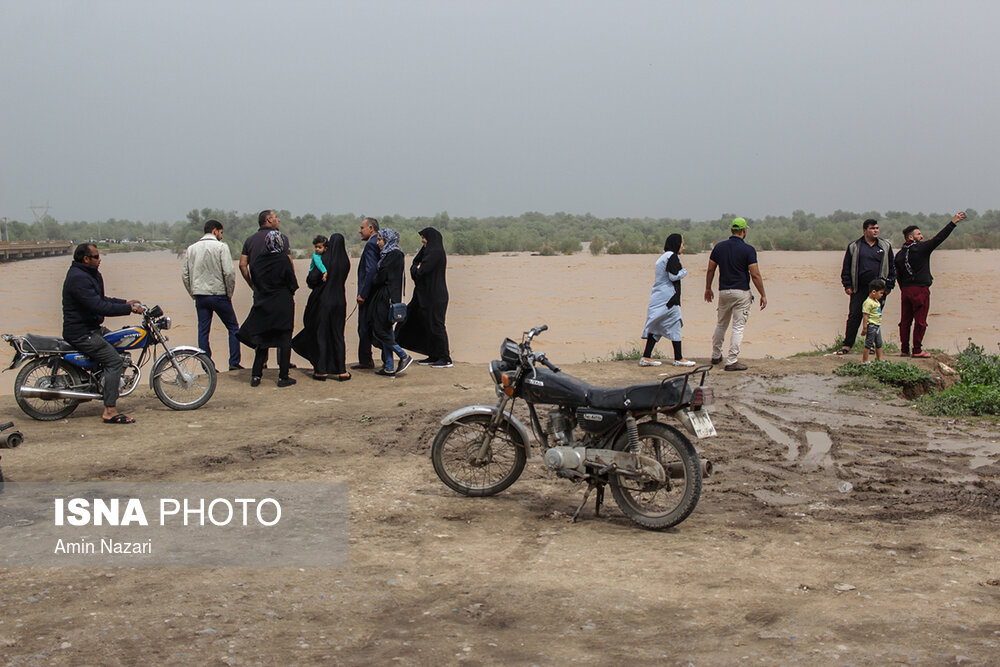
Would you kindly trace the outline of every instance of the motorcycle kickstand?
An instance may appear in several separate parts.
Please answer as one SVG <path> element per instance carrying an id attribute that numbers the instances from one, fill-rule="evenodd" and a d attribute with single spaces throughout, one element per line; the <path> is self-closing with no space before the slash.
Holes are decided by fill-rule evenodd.
<path id="1" fill-rule="evenodd" d="M 595 508 L 595 517 L 600 517 L 600 511 L 604 496 L 604 484 L 592 480 L 588 480 L 588 487 L 584 494 L 583 499 L 571 519 L 571 523 L 576 523 L 581 512 L 585 506 L 591 492 L 597 487 L 597 492 Z"/>

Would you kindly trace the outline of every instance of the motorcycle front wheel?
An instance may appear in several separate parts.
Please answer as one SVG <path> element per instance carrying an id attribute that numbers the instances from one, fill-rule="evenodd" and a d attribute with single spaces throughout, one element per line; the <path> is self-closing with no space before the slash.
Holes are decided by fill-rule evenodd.
<path id="1" fill-rule="evenodd" d="M 700 496 L 702 480 L 699 460 L 696 451 L 690 441 L 678 431 L 658 422 L 646 422 L 638 425 L 639 453 L 656 459 L 667 472 L 666 484 L 639 480 L 614 471 L 609 476 L 609 485 L 617 505 L 632 521 L 645 528 L 659 530 L 675 526 L 688 517 L 695 508 Z M 615 444 L 614 449 L 625 452 L 628 448 L 627 435 L 623 434 Z"/>
<path id="2" fill-rule="evenodd" d="M 431 456 L 435 472 L 447 486 L 464 495 L 476 497 L 490 496 L 505 490 L 518 479 L 525 466 L 527 443 L 523 442 L 520 433 L 506 421 L 502 422 L 488 445 L 484 457 L 478 457 L 492 416 L 477 414 L 467 416 L 441 428 L 434 439 L 431 450 Z"/>
<path id="3" fill-rule="evenodd" d="M 81 382 L 79 371 L 68 363 L 60 359 L 53 374 L 50 358 L 35 358 L 25 364 L 16 377 L 14 391 L 15 400 L 24 413 L 38 421 L 52 421 L 65 418 L 75 410 L 81 401 L 76 399 L 48 399 L 24 396 L 21 391 L 22 387 L 53 390 L 68 390 Z"/>
<path id="4" fill-rule="evenodd" d="M 176 367 L 169 357 L 164 356 L 157 361 L 152 370 L 152 386 L 159 400 L 168 407 L 175 410 L 194 410 L 205 404 L 213 396 L 217 382 L 217 375 L 212 361 L 205 354 L 190 352 L 176 352 L 173 356 Z"/>

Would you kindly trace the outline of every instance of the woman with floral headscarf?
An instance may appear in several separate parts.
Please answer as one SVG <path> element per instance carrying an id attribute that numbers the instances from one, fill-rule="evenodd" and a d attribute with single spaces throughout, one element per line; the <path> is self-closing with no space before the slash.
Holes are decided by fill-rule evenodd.
<path id="1" fill-rule="evenodd" d="M 378 243 L 380 254 L 375 274 L 372 283 L 372 293 L 370 297 L 369 317 L 374 338 L 381 345 L 384 368 L 376 372 L 377 375 L 392 377 L 405 371 L 414 360 L 396 343 L 393 329 L 394 324 L 391 318 L 391 305 L 402 302 L 402 288 L 405 257 L 398 245 L 399 233 L 389 228 L 382 228 L 378 233 Z M 393 352 L 399 357 L 399 369 L 395 368 Z"/>
<path id="2" fill-rule="evenodd" d="M 254 284 L 253 306 L 237 334 L 238 340 L 255 349 L 250 385 L 254 387 L 260 385 L 269 347 L 279 348 L 279 377 L 277 385 L 282 388 L 296 383 L 289 375 L 292 330 L 294 326 L 294 292 L 299 288 L 291 261 L 284 251 L 284 242 L 279 231 L 273 229 L 265 236 L 264 251 L 251 262 L 250 269 Z"/>
<path id="3" fill-rule="evenodd" d="M 680 305 L 681 295 L 681 281 L 687 274 L 687 270 L 682 267 L 679 256 L 684 251 L 684 240 L 680 234 L 670 234 L 666 240 L 663 253 L 655 263 L 654 276 L 654 283 L 648 305 L 647 318 L 642 337 L 646 339 L 645 351 L 639 362 L 639 366 L 658 366 L 662 363 L 651 358 L 655 344 L 660 337 L 665 337 L 672 342 L 675 359 L 672 365 L 679 366 L 694 366 L 695 362 L 687 360 L 683 357 L 681 343 L 681 328 L 683 324 Z"/>

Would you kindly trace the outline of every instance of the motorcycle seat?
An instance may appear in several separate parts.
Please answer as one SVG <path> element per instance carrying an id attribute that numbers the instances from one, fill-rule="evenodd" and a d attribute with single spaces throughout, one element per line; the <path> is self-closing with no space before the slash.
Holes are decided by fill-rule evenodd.
<path id="1" fill-rule="evenodd" d="M 592 388 L 588 395 L 590 405 L 595 408 L 617 410 L 652 410 L 657 408 L 674 406 L 685 401 L 689 401 L 694 389 L 688 384 L 685 391 L 685 377 L 679 377 L 655 383 L 615 388 Z"/>
<path id="2" fill-rule="evenodd" d="M 59 337 L 43 336 L 28 333 L 25 337 L 25 341 L 34 351 L 39 353 L 46 352 L 70 352 L 76 350 L 70 343 Z"/>

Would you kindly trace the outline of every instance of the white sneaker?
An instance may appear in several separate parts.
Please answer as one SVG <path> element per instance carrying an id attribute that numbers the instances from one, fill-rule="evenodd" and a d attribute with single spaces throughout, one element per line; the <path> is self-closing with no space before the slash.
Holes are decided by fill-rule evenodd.
<path id="1" fill-rule="evenodd" d="M 649 359 L 644 357 L 639 360 L 638 365 L 641 367 L 651 367 L 660 366 L 662 362 L 660 361 Z"/>
<path id="2" fill-rule="evenodd" d="M 693 361 L 687 360 L 674 360 L 673 363 L 674 366 L 682 366 L 687 367 L 694 366 L 697 364 Z"/>

